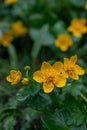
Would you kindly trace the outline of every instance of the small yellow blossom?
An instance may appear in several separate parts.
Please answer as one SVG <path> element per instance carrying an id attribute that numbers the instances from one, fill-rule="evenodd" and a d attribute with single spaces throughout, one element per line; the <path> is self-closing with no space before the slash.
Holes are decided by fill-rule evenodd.
<path id="1" fill-rule="evenodd" d="M 47 62 L 43 62 L 40 70 L 39 70 L 35 72 L 34 71 L 33 78 L 34 80 L 40 83 L 43 83 L 43 89 L 45 93 L 49 93 L 54 89 L 54 85 L 57 87 L 64 87 L 66 83 L 66 78 L 67 76 L 63 69 L 63 64 L 61 62 L 57 62 L 52 65 L 52 66 L 48 63 Z"/>
<path id="2" fill-rule="evenodd" d="M 17 37 L 19 36 L 23 36 L 26 35 L 27 31 L 27 28 L 23 27 L 23 23 L 21 21 L 17 21 L 17 22 L 11 24 L 12 34 Z"/>
<path id="3" fill-rule="evenodd" d="M 22 73 L 18 70 L 19 71 L 15 70 L 11 70 L 10 72 L 10 76 L 9 74 L 6 78 L 7 81 L 11 83 L 11 85 L 15 85 L 20 81 L 22 77 Z"/>
<path id="4" fill-rule="evenodd" d="M 87 31 L 86 20 L 82 18 L 81 19 L 77 19 L 75 18 L 71 21 L 71 25 L 68 27 L 68 31 L 72 32 L 74 36 L 78 38 L 82 36 L 83 33 L 84 35 Z"/>
<path id="5" fill-rule="evenodd" d="M 84 7 L 85 10 L 87 10 L 87 2 L 86 0 Z"/>
<path id="6" fill-rule="evenodd" d="M 25 77 L 26 78 L 23 78 L 21 82 L 22 82 L 23 85 L 27 85 L 29 83 L 29 79 Z"/>
<path id="7" fill-rule="evenodd" d="M 69 35 L 67 34 L 60 34 L 56 40 L 55 41 L 55 46 L 59 48 L 63 51 L 67 51 L 67 50 L 73 43 L 73 42 Z"/>
<path id="8" fill-rule="evenodd" d="M 11 32 L 3 32 L 1 37 L 0 38 L 0 43 L 5 47 L 6 47 L 11 43 L 12 39 L 12 37 Z"/>
<path id="9" fill-rule="evenodd" d="M 5 3 L 8 4 L 13 4 L 17 2 L 19 0 L 5 0 Z"/>
<path id="10" fill-rule="evenodd" d="M 76 64 L 77 60 L 77 55 L 74 56 L 72 56 L 69 60 L 68 58 L 64 58 L 64 69 L 66 72 L 68 76 L 69 77 L 73 79 L 78 80 L 79 78 L 78 74 L 79 75 L 83 75 L 85 72 L 80 66 Z"/>

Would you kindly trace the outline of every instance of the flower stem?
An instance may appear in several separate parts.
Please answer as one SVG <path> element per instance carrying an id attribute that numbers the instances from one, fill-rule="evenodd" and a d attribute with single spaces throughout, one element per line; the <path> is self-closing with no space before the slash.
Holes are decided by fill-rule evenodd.
<path id="1" fill-rule="evenodd" d="M 81 92 L 80 94 L 81 98 L 86 102 L 87 102 L 87 97 L 85 97 Z"/>
<path id="2" fill-rule="evenodd" d="M 15 48 L 11 43 L 8 47 L 8 51 L 10 60 L 10 62 L 12 69 L 18 69 L 18 63 L 17 56 Z"/>
<path id="3" fill-rule="evenodd" d="M 26 73 L 26 77 L 29 77 L 29 71 L 27 69 Z"/>

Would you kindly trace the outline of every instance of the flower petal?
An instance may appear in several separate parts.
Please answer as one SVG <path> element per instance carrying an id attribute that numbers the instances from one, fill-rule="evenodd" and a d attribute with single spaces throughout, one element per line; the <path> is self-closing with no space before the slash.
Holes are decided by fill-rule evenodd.
<path id="1" fill-rule="evenodd" d="M 55 83 L 56 87 L 64 87 L 66 83 L 66 78 L 60 77 L 59 77 L 57 82 Z"/>
<path id="2" fill-rule="evenodd" d="M 71 76 L 69 77 L 75 80 L 78 80 L 79 78 L 78 74 L 74 73 L 76 72 L 72 72 L 68 75 Z"/>
<path id="3" fill-rule="evenodd" d="M 67 50 L 69 46 L 70 45 L 64 45 L 60 46 L 60 47 L 62 51 L 67 51 Z"/>
<path id="4" fill-rule="evenodd" d="M 60 70 L 61 72 L 63 68 L 63 64 L 60 62 L 56 62 L 53 64 L 53 68 L 59 72 L 60 74 Z"/>
<path id="5" fill-rule="evenodd" d="M 41 70 L 51 69 L 53 67 L 47 62 L 43 62 L 41 68 Z"/>
<path id="6" fill-rule="evenodd" d="M 73 30 L 72 26 L 70 26 L 66 29 L 71 32 Z"/>
<path id="7" fill-rule="evenodd" d="M 75 65 L 75 70 L 77 74 L 82 75 L 85 73 L 85 70 L 80 67 L 79 65 Z"/>
<path id="8" fill-rule="evenodd" d="M 34 80 L 40 83 L 43 82 L 42 73 L 41 71 L 36 71 L 35 73 L 34 71 L 33 78 Z"/>
<path id="9" fill-rule="evenodd" d="M 83 18 L 81 18 L 80 21 L 83 25 L 86 24 L 86 20 Z"/>
<path id="10" fill-rule="evenodd" d="M 12 70 L 11 69 L 10 74 L 16 73 L 18 71 L 14 70 Z"/>
<path id="11" fill-rule="evenodd" d="M 73 65 L 74 64 L 77 62 L 77 55 L 74 55 L 76 56 L 72 56 L 70 59 L 70 63 L 71 61 Z"/>
<path id="12" fill-rule="evenodd" d="M 82 33 L 78 31 L 73 30 L 75 31 L 72 32 L 74 36 L 78 38 L 82 37 Z"/>
<path id="13" fill-rule="evenodd" d="M 10 76 L 10 75 L 6 77 L 6 79 L 8 82 L 12 82 L 12 80 Z"/>
<path id="14" fill-rule="evenodd" d="M 54 85 L 45 83 L 43 85 L 43 89 L 45 93 L 49 93 L 52 92 L 53 88 L 54 90 Z"/>
<path id="15" fill-rule="evenodd" d="M 62 73 L 59 74 L 65 78 L 68 78 L 69 76 L 67 72 L 63 70 L 62 69 Z"/>
<path id="16" fill-rule="evenodd" d="M 68 70 L 67 69 L 69 66 L 69 59 L 68 58 L 64 58 L 64 70 Z"/>

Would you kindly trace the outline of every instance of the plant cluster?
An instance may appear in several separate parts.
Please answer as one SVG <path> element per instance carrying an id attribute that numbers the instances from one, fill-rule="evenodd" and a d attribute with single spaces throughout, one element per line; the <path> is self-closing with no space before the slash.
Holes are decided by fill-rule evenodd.
<path id="1" fill-rule="evenodd" d="M 23 0 L 2 0 L 0 3 L 0 102 L 0 130 L 87 130 L 87 66 L 87 0 Z"/>

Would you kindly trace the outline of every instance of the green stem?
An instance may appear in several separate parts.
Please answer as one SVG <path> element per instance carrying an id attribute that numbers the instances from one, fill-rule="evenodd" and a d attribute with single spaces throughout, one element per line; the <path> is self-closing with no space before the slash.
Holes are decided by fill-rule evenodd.
<path id="1" fill-rule="evenodd" d="M 47 125 L 43 118 L 41 116 L 41 120 L 45 127 L 49 130 L 51 129 L 47 126 Z"/>
<path id="2" fill-rule="evenodd" d="M 10 59 L 11 68 L 14 69 L 18 69 L 18 63 L 17 56 L 15 48 L 11 43 L 8 47 L 8 51 Z"/>
<path id="3" fill-rule="evenodd" d="M 86 102 L 87 102 L 87 97 L 85 97 L 81 92 L 80 94 L 81 98 Z"/>
<path id="4" fill-rule="evenodd" d="M 29 71 L 27 69 L 26 73 L 26 77 L 29 77 Z"/>

